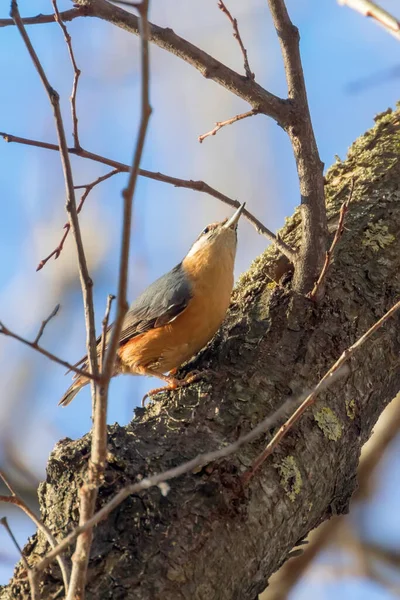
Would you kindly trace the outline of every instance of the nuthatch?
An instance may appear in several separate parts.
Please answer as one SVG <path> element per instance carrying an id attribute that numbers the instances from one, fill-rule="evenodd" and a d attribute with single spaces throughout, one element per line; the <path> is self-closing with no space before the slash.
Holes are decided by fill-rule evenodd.
<path id="1" fill-rule="evenodd" d="M 213 336 L 219 328 L 224 318 L 230 302 L 234 279 L 233 271 L 237 244 L 237 228 L 239 219 L 245 205 L 243 203 L 229 220 L 207 226 L 201 233 L 190 249 L 183 261 L 148 287 L 131 306 L 125 317 L 120 337 L 113 376 L 125 373 L 155 376 L 169 383 L 166 389 L 174 389 L 195 380 L 190 374 L 183 380 L 176 380 L 173 375 L 179 366 L 196 354 Z M 59 404 L 68 405 L 81 388 L 90 381 L 83 376 L 75 375 L 75 380 L 63 396 Z M 88 364 L 86 356 L 75 365 L 87 370 Z M 98 355 L 100 359 L 101 337 L 97 341 Z M 149 393 L 155 393 L 165 388 L 160 388 Z"/>

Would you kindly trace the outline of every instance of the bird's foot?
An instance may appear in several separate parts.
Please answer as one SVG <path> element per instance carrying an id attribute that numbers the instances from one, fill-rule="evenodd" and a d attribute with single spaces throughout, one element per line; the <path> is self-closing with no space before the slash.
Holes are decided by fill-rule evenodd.
<path id="1" fill-rule="evenodd" d="M 208 375 L 213 374 L 213 371 L 209 370 L 202 371 L 193 371 L 187 374 L 185 378 L 181 380 L 179 380 L 172 376 L 165 377 L 165 379 L 168 383 L 168 385 L 153 389 L 146 393 L 142 400 L 142 407 L 144 407 L 147 399 L 159 393 L 187 386 L 196 381 Z M 175 369 L 169 373 L 176 373 L 178 369 Z"/>

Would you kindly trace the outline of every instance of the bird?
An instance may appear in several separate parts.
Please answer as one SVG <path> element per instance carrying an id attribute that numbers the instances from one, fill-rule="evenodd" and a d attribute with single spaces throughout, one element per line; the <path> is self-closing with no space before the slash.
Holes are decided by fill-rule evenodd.
<path id="1" fill-rule="evenodd" d="M 182 261 L 171 270 L 152 283 L 131 305 L 124 319 L 119 341 L 113 376 L 127 374 L 154 376 L 165 381 L 169 385 L 149 391 L 145 398 L 165 389 L 173 389 L 190 383 L 200 377 L 190 374 L 181 381 L 174 377 L 179 367 L 202 349 L 216 333 L 223 321 L 230 303 L 234 280 L 234 266 L 237 244 L 237 230 L 239 220 L 245 206 L 244 202 L 229 219 L 209 225 L 203 229 Z M 71 385 L 58 404 L 66 407 L 89 381 L 83 374 L 75 374 Z M 86 355 L 73 366 L 88 370 L 88 359 Z M 99 363 L 101 355 L 101 335 L 97 340 L 97 352 Z M 111 324 L 106 332 L 106 347 L 111 335 Z"/>

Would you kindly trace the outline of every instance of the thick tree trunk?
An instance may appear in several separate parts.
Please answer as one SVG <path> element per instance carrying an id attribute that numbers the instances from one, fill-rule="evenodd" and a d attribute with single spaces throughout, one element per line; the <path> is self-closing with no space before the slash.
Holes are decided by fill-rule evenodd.
<path id="1" fill-rule="evenodd" d="M 293 547 L 313 528 L 333 514 L 346 512 L 356 484 L 356 471 L 361 445 L 367 440 L 379 415 L 400 388 L 400 348 L 399 317 L 394 317 L 351 360 L 351 372 L 320 397 L 315 407 L 307 412 L 245 489 L 241 487 L 240 476 L 265 445 L 265 438 L 252 443 L 228 459 L 172 481 L 170 491 L 165 498 L 158 488 L 128 499 L 96 528 L 87 587 L 87 599 L 192 600 L 254 600 L 266 586 L 268 578 L 285 560 Z M 137 410 L 135 418 L 128 427 L 109 427 L 109 464 L 98 502 L 99 507 L 122 487 L 142 476 L 175 466 L 199 453 L 225 446 L 277 408 L 287 396 L 298 394 L 314 385 L 332 363 L 400 297 L 400 226 L 400 111 L 379 118 L 375 127 L 353 145 L 345 162 L 338 162 L 328 172 L 326 185 L 328 213 L 332 227 L 354 176 L 356 183 L 345 231 L 328 276 L 325 299 L 318 306 L 291 292 L 290 283 L 273 285 L 268 275 L 282 271 L 283 260 L 269 248 L 239 281 L 228 317 L 212 344 L 194 360 L 196 369 L 210 368 L 218 374 L 189 388 L 166 395 L 146 409 Z M 47 481 L 38 490 L 43 519 L 58 539 L 72 529 L 78 518 L 77 493 L 87 468 L 89 437 L 77 441 L 61 440 L 49 458 Z M 43 576 L 42 599 L 52 598 L 62 586 L 56 562 Z M 0 600 L 30 597 L 26 587 L 17 579 L 23 568 L 19 564 L 11 584 L 0 589 Z M 286 242 L 298 244 L 300 216 L 296 213 L 281 232 Z M 24 548 L 32 563 L 49 548 L 39 534 Z"/>

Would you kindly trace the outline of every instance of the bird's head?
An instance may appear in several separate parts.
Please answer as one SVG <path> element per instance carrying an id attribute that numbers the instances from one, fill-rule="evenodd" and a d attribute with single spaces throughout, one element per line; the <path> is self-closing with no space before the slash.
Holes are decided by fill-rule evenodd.
<path id="1" fill-rule="evenodd" d="M 225 253 L 234 259 L 236 251 L 237 241 L 237 229 L 239 219 L 245 207 L 245 203 L 243 203 L 230 218 L 223 221 L 211 224 L 204 228 L 192 246 L 186 258 L 190 259 L 196 256 L 205 258 L 210 257 L 223 259 Z"/>

